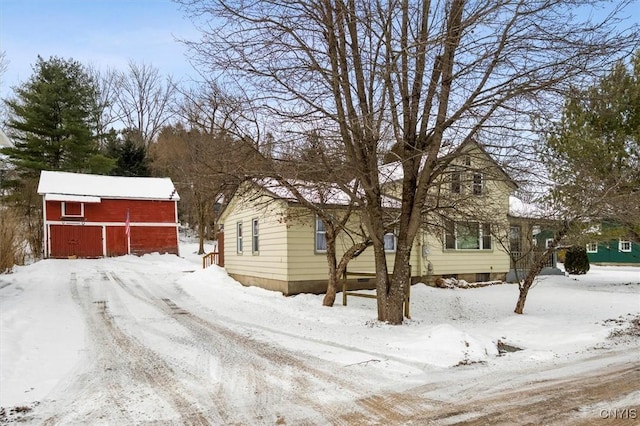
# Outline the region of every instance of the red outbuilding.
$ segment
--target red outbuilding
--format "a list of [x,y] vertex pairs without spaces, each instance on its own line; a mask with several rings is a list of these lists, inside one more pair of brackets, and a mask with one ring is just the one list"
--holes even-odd
[[63,172],[41,171],[38,193],[43,196],[44,257],[67,258],[71,257],[92,258],[130,254],[140,255],[153,252],[178,254],[178,221],[177,204],[179,197],[170,178],[161,178],[106,176]]

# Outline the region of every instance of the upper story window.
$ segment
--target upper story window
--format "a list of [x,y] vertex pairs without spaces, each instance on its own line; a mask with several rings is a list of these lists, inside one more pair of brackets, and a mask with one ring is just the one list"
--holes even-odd
[[315,252],[327,252],[326,230],[325,225],[319,217],[316,217],[315,224]]
[[451,192],[454,193],[459,194],[462,192],[461,179],[461,174],[463,174],[459,171],[455,171],[451,173]]
[[84,217],[84,203],[76,202],[62,202],[61,213],[63,217]]
[[395,234],[393,233],[386,233],[384,236],[384,250],[387,252],[395,252],[397,248],[397,238]]
[[256,218],[252,220],[252,252],[257,254],[259,251],[259,228],[258,219]]
[[459,250],[489,250],[492,248],[491,227],[489,223],[469,222],[458,222],[448,221],[446,225],[445,234],[445,248]]
[[238,222],[237,225],[237,236],[236,234],[237,240],[237,253],[242,255],[243,251],[243,237],[242,222]]
[[618,246],[618,250],[621,252],[631,252],[632,250],[632,245],[631,241],[620,240]]
[[586,249],[587,253],[597,253],[598,251],[598,244],[593,242],[592,243],[588,243],[586,246]]
[[474,172],[473,174],[472,181],[472,191],[473,195],[483,195],[484,193],[484,177],[482,173],[478,172]]

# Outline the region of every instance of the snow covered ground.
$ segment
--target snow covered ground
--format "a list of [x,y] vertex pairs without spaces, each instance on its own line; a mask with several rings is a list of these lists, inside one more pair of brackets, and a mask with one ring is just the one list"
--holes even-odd
[[[350,296],[347,307],[341,305],[341,293],[334,308],[321,307],[322,296],[304,294],[291,297],[253,287],[242,287],[217,266],[203,270],[193,244],[183,243],[180,257],[169,255],[128,256],[93,260],[43,260],[0,276],[0,389],[1,423],[20,419],[39,423],[47,419],[51,424],[132,422],[136,423],[188,417],[192,405],[201,424],[230,422],[272,424],[333,423],[322,409],[288,405],[292,394],[256,397],[247,403],[247,389],[295,388],[302,378],[279,378],[275,370],[269,380],[247,375],[235,363],[251,350],[263,351],[249,342],[262,343],[280,370],[295,364],[291,359],[312,360],[300,369],[312,371],[316,381],[339,381],[342,374],[349,384],[308,384],[300,391],[311,393],[319,404],[343,404],[382,392],[404,392],[421,387],[422,394],[441,402],[454,402],[475,379],[477,392],[499,389],[527,382],[596,371],[613,363],[609,353],[620,363],[640,362],[638,329],[640,314],[640,268],[593,266],[586,276],[542,276],[529,293],[524,315],[513,314],[518,292],[516,284],[504,284],[478,288],[437,289],[418,283],[411,288],[411,320],[398,327],[376,322],[375,300]],[[216,337],[232,334],[244,349],[229,353],[203,346],[203,340],[216,340],[216,345],[229,345]],[[605,403],[637,410],[640,388]],[[122,354],[141,357],[142,366],[126,366],[130,378],[115,377]],[[230,408],[228,413],[206,406],[213,395]],[[250,403],[253,413],[237,419],[231,412]],[[187,383],[173,393],[162,394],[173,380]],[[498,342],[523,349],[499,355]],[[246,368],[269,369],[269,364],[247,359]],[[119,418],[105,407],[115,400],[120,409]],[[153,364],[157,375],[149,376],[146,364]],[[115,398],[120,393],[129,395],[126,402]],[[242,375],[242,384],[229,384]],[[110,390],[97,390],[107,381]],[[331,371],[325,379],[322,366]],[[182,367],[184,376],[175,376]],[[172,404],[159,403],[168,398]]]

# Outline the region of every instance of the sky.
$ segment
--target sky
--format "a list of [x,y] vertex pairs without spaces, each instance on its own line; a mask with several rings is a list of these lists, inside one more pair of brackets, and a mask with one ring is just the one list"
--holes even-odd
[[[171,75],[177,82],[198,79],[198,74],[191,66],[186,56],[187,50],[177,39],[196,39],[200,36],[193,23],[188,19],[178,5],[171,0],[0,0],[0,51],[5,51],[8,68],[1,80],[0,99],[12,94],[12,88],[28,80],[32,73],[32,67],[39,55],[46,59],[52,56],[58,56],[67,59],[72,58],[86,65],[92,65],[98,68],[125,69],[129,61],[154,65],[163,75]],[[636,1],[627,8],[628,24],[640,21],[640,1]]]
[[170,75],[178,80],[195,78],[197,74],[186,57],[186,47],[176,39],[197,37],[198,33],[194,26],[174,2],[170,0],[0,0],[0,50],[5,52],[8,68],[2,79],[0,98],[12,93],[11,88],[24,82],[32,75],[32,67],[40,54],[45,60],[52,56],[75,59],[85,65],[92,65],[100,69],[125,69],[129,61],[150,64],[159,69],[161,74]]

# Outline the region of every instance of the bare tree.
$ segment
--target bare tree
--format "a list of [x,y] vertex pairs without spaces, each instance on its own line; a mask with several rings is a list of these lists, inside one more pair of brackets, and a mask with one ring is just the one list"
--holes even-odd
[[[438,160],[456,145],[478,137],[488,127],[495,133],[527,121],[514,118],[549,109],[549,102],[569,83],[609,65],[614,58],[629,54],[638,42],[638,28],[621,28],[618,17],[629,2],[621,2],[596,22],[576,14],[579,7],[597,7],[598,1],[519,0],[487,1],[452,0],[440,2],[403,0],[383,2],[324,1],[265,1],[249,3],[223,0],[182,0],[183,6],[201,21],[212,19],[202,27],[202,40],[189,43],[201,65],[208,66],[238,86],[266,112],[262,115],[279,123],[280,128],[319,128],[342,141],[343,153],[363,188],[364,221],[372,240],[375,255],[378,319],[397,325],[403,322],[402,302],[410,279],[409,257],[413,241],[423,220],[422,215],[430,188],[443,171]],[[380,159],[391,143],[397,144],[396,156],[402,167],[397,248],[392,276],[388,274],[384,244],[384,180],[380,176]]]
[[116,109],[116,99],[118,91],[118,83],[119,75],[114,69],[107,69],[102,71],[92,66],[88,66],[88,72],[95,84],[96,100],[96,114],[94,118],[94,124],[99,146],[103,150],[108,142],[108,135],[116,124],[119,119],[118,113]]
[[172,116],[172,110],[176,89],[175,85],[170,78],[163,79],[157,68],[147,64],[138,64],[130,61],[128,71],[118,73],[115,91],[115,103],[117,107],[117,115],[127,128],[137,131],[141,140],[147,148],[155,139],[163,127],[168,123]]

